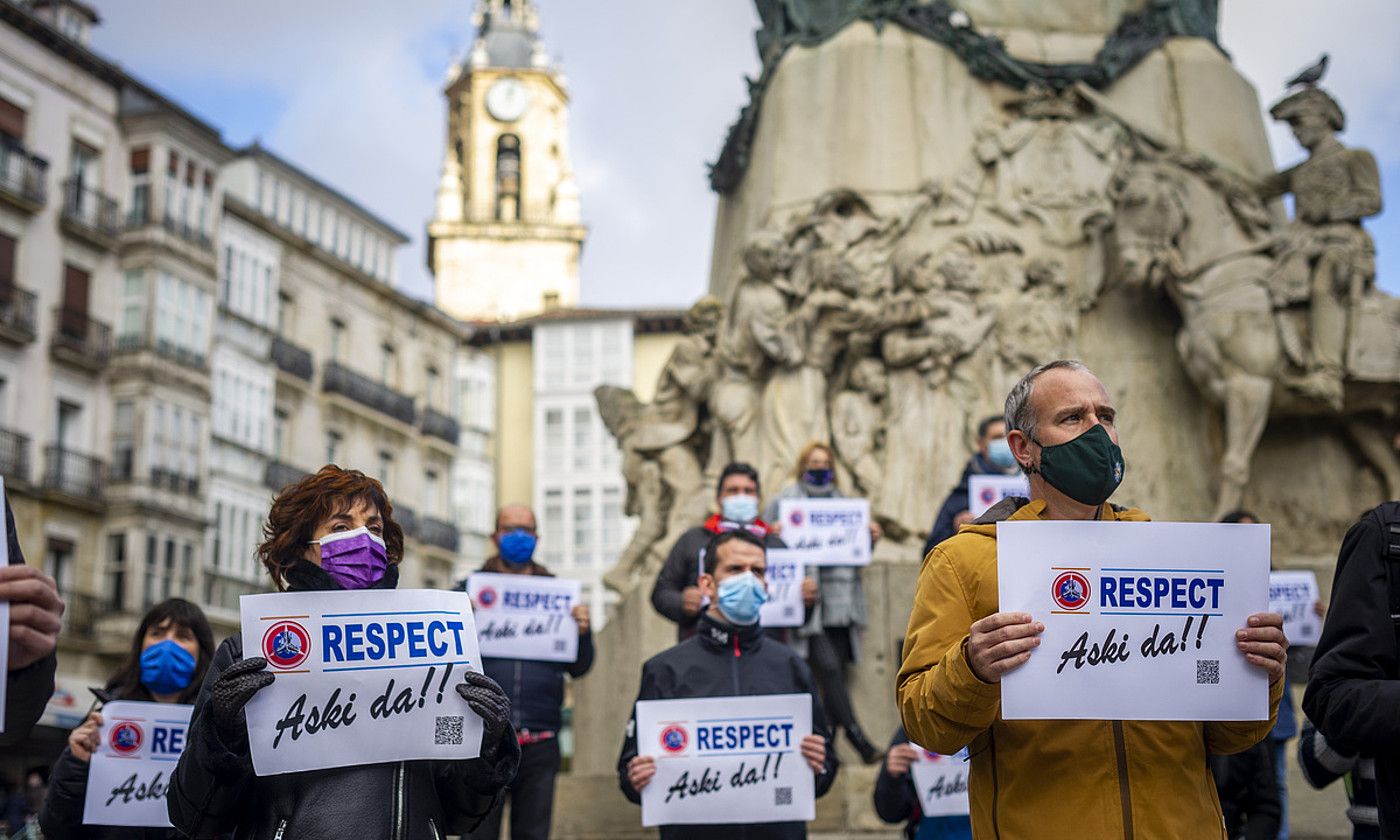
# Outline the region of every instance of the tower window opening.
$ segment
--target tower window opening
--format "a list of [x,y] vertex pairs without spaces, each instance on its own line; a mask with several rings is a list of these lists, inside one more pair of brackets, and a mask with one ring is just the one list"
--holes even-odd
[[501,220],[520,220],[521,166],[520,139],[514,134],[504,134],[498,139],[496,161],[496,219]]

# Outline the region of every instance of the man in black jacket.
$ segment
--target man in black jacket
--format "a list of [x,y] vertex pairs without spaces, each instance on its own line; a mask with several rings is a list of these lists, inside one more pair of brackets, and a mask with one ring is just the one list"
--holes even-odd
[[1338,558],[1330,606],[1310,670],[1310,680],[1303,699],[1303,709],[1334,749],[1351,755],[1364,751],[1375,756],[1375,775],[1381,838],[1400,838],[1400,602],[1400,502],[1388,502],[1365,514],[1346,534]]
[[[561,728],[566,674],[574,680],[585,675],[593,665],[594,651],[588,606],[578,603],[571,611],[579,633],[577,658],[571,663],[482,657],[483,671],[503,688],[511,702],[511,718],[521,749],[520,765],[507,793],[511,803],[510,840],[545,840],[550,832],[555,781],[561,760],[557,737]],[[507,505],[498,512],[493,540],[499,551],[482,566],[480,572],[553,577],[551,572],[533,559],[537,538],[537,521],[532,509],[521,505]],[[500,835],[504,801],[469,835],[472,840],[496,840]],[[466,591],[465,580],[456,588]]]
[[14,744],[24,739],[40,716],[53,691],[56,666],[56,647],[64,607],[54,580],[37,569],[26,565],[18,540],[13,512],[6,498],[4,507],[9,564],[0,566],[0,601],[9,603],[9,626],[0,642],[9,644],[4,709],[4,729],[0,736],[0,745]]
[[[807,663],[791,649],[766,637],[758,628],[757,615],[726,615],[717,593],[727,579],[750,574],[761,582],[766,571],[765,546],[756,535],[741,529],[716,534],[706,548],[705,571],[698,582],[701,593],[712,600],[709,609],[699,617],[696,635],[644,663],[638,701],[650,700],[805,693],[811,696],[813,733],[802,740],[801,752],[815,776],[815,793],[819,797],[827,793],[839,769],[829,730]],[[806,837],[806,825],[799,822],[746,825],[665,825],[659,830],[663,840],[684,840],[688,838],[737,837],[782,840],[799,840]],[[617,763],[620,788],[631,802],[640,803],[641,793],[656,773],[655,759],[637,754],[635,705]]]
[[[759,518],[759,475],[748,463],[734,462],[725,466],[721,473],[717,489],[717,503],[721,512],[711,516],[702,524],[688,529],[677,539],[656,579],[650,599],[657,612],[677,624],[677,640],[683,641],[695,634],[702,608],[702,596],[698,585],[700,554],[715,534],[731,530],[742,529],[756,536],[768,548],[783,548],[784,544],[769,525]],[[816,595],[815,582],[804,582],[804,600],[810,607]]]
[[922,557],[926,557],[934,546],[957,533],[957,515],[970,510],[969,491],[970,476],[978,475],[1014,475],[1019,469],[1006,441],[1006,430],[1004,418],[1000,415],[985,417],[978,425],[977,449],[966,465],[957,485],[949,494],[938,512],[923,549]]

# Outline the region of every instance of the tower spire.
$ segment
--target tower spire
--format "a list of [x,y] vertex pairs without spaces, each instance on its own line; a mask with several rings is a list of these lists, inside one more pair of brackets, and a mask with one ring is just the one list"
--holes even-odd
[[543,68],[548,66],[550,59],[539,36],[540,22],[538,8],[534,0],[478,0],[472,21],[477,30],[477,36],[472,48],[469,62],[472,67]]

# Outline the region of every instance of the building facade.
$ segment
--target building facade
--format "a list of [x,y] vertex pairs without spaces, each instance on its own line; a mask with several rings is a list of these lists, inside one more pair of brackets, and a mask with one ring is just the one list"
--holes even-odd
[[[254,553],[271,500],[280,488],[330,461],[383,479],[406,533],[404,586],[449,586],[462,560],[452,499],[460,440],[458,377],[478,383],[472,399],[493,397],[490,368],[458,366],[469,328],[439,310],[394,289],[396,259],[406,237],[362,206],[266,149],[230,149],[214,128],[88,48],[88,31],[99,22],[93,9],[75,0],[40,0],[28,5],[0,1],[0,470],[26,560],[55,577],[67,606],[60,642],[57,691],[30,739],[0,756],[0,781],[12,781],[24,768],[50,765],[91,702],[86,687],[104,684],[127,653],[144,610],[169,597],[184,597],[204,607],[219,639],[237,630],[239,596],[269,587]],[[471,401],[478,449],[491,423]]]
[[537,513],[540,537],[537,559],[557,574],[579,580],[597,625],[605,624],[611,597],[601,579],[631,537],[636,522],[625,515],[626,487],[621,475],[621,453],[601,421],[593,391],[602,384],[630,388],[643,402],[652,399],[659,374],[681,334],[682,310],[562,309],[476,331],[470,344],[490,359],[496,375],[494,432],[488,443],[498,503],[529,503]]

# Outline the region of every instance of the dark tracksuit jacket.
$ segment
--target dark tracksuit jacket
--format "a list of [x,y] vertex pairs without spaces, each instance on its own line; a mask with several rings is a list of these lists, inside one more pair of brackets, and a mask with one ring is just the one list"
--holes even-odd
[[[788,647],[767,637],[757,627],[733,628],[702,612],[695,636],[649,659],[644,665],[637,701],[652,700],[805,693],[811,696],[813,732],[826,740],[826,761],[822,772],[815,776],[815,793],[820,798],[832,787],[839,766],[831,740],[831,734],[806,662]],[[746,840],[801,840],[806,837],[806,825],[800,822],[712,825],[669,825],[660,827],[661,840],[689,840],[703,838],[742,838]],[[635,705],[617,763],[620,788],[630,801],[640,804],[641,796],[627,780],[627,764],[637,755]]]
[[1375,755],[1375,775],[1381,836],[1387,840],[1400,840],[1400,648],[1389,608],[1389,587],[1400,582],[1388,580],[1387,524],[1400,522],[1400,502],[1387,502],[1368,512],[1346,533],[1340,550],[1329,608],[1319,644],[1316,648],[1303,701],[1303,710],[1333,748],[1347,754],[1365,753]]
[[[683,589],[696,585],[699,571],[699,556],[710,540],[725,525],[717,515],[711,517],[705,524],[688,529],[677,539],[655,581],[651,596],[653,607],[664,617],[677,624],[677,641],[684,641],[695,634],[699,616],[687,616],[682,609]],[[765,533],[763,540],[767,548],[786,548],[785,543],[776,535],[767,531],[767,527],[760,519],[757,524],[763,526]]]

